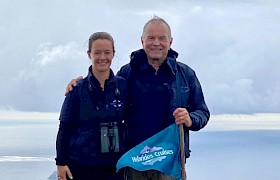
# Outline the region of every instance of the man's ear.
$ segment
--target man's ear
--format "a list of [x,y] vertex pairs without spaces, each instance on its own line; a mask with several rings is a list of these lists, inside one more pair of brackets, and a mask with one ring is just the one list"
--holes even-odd
[[170,43],[170,48],[173,42],[173,38],[171,38]]

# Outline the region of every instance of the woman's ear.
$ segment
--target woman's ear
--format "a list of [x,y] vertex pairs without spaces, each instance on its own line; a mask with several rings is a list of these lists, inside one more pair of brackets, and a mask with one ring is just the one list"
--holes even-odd
[[89,50],[87,53],[88,54],[88,58],[91,59],[90,52]]

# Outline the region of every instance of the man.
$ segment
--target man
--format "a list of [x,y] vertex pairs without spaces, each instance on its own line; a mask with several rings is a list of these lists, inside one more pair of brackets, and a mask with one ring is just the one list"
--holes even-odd
[[[175,122],[178,125],[184,124],[186,141],[188,138],[189,130],[197,131],[203,128],[207,123],[210,117],[210,113],[206,105],[200,84],[193,70],[188,66],[182,63],[175,61],[179,54],[171,49],[172,41],[171,28],[164,19],[155,16],[145,24],[141,40],[143,48],[132,53],[130,63],[123,66],[120,70],[117,75],[124,77],[127,81],[127,93],[128,105],[126,118],[127,126],[127,130],[128,134],[126,138],[126,143],[129,149],[142,142]],[[155,170],[142,171],[138,171],[131,168],[126,168],[126,178],[129,180],[145,180],[149,179],[156,180],[172,180],[174,178]],[[186,157],[189,157],[188,141],[186,142]],[[75,84],[72,79],[72,83],[68,84],[68,89],[71,90],[71,84]]]

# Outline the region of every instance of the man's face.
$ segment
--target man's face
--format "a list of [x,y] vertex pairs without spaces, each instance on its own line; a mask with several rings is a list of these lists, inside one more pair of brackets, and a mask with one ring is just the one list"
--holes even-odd
[[170,36],[170,31],[169,33],[168,28],[165,23],[158,21],[154,21],[156,22],[152,22],[146,26],[146,30],[142,37],[142,45],[147,55],[149,62],[152,61],[158,61],[161,63],[166,59],[167,55],[172,43],[172,39]]

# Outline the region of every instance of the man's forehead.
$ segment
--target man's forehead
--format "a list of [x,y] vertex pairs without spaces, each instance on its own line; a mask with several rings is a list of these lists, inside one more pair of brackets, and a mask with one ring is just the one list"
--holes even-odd
[[159,20],[155,20],[150,22],[146,25],[145,30],[143,36],[150,37],[165,37],[169,38],[170,36],[170,34],[169,30],[168,25],[167,25],[163,22]]
[[164,22],[157,20],[153,21],[151,21],[148,25],[147,23],[147,27],[154,26],[162,26],[163,25],[167,27],[167,26]]

